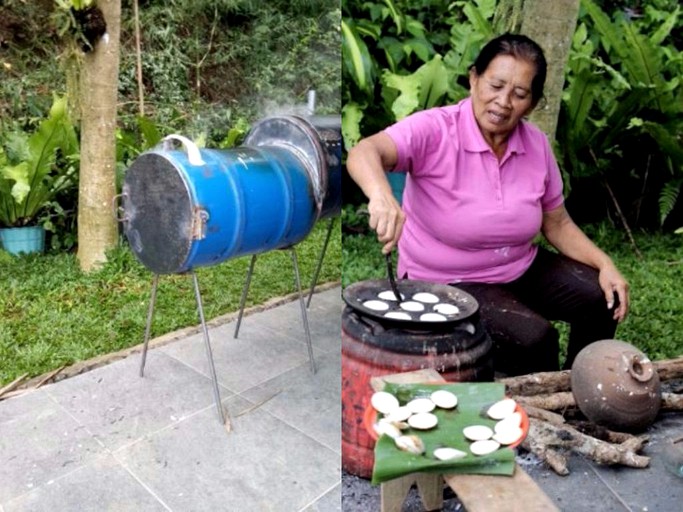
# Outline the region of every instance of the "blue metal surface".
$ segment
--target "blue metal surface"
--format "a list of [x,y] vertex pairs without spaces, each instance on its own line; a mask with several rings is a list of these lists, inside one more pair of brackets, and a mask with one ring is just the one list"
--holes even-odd
[[[154,151],[145,159],[137,159],[127,173],[124,188],[125,229],[133,250],[145,266],[157,273],[184,272],[196,267],[211,265],[234,257],[288,247],[304,239],[312,228],[317,218],[317,210],[309,175],[303,163],[293,152],[277,147],[240,147],[229,150],[200,150],[204,165],[191,165],[184,150]],[[208,216],[198,238],[198,212],[204,210]],[[186,194],[187,198],[169,202],[168,195],[174,196]],[[165,243],[164,231],[172,233],[172,239]],[[178,211],[189,207],[192,212]],[[185,186],[179,186],[178,175]],[[174,208],[170,209],[165,206],[172,203]]]

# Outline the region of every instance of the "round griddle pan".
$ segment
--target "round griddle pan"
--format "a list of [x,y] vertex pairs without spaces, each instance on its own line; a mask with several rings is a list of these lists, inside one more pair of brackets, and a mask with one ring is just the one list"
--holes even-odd
[[[459,312],[449,315],[445,315],[446,321],[423,321],[419,320],[421,314],[435,311],[431,308],[436,304],[422,303],[425,307],[424,311],[418,312],[406,311],[400,307],[399,301],[382,301],[389,305],[389,310],[379,311],[364,306],[365,301],[378,300],[378,293],[392,289],[387,279],[378,279],[357,282],[345,288],[343,292],[343,299],[349,306],[361,314],[385,322],[389,321],[393,324],[408,328],[415,327],[422,329],[447,325],[450,323],[462,321],[476,313],[479,307],[475,298],[469,294],[453,286],[416,280],[397,280],[396,283],[404,301],[409,301],[417,293],[424,292],[432,294],[438,297],[440,303],[447,303],[457,306]],[[391,311],[408,313],[412,320],[388,318],[384,315]]]

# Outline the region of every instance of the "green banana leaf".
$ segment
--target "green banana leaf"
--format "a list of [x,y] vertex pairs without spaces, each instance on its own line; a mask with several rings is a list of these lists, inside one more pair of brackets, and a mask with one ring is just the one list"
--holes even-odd
[[[486,417],[484,413],[489,406],[504,398],[504,385],[500,383],[486,382],[480,383],[417,384],[386,384],[383,390],[396,395],[402,405],[416,397],[427,396],[437,389],[443,389],[453,392],[458,398],[458,406],[452,410],[437,409],[433,411],[439,419],[437,427],[428,431],[420,431],[409,429],[403,433],[419,435],[425,445],[425,455],[415,455],[402,451],[395,446],[394,440],[385,435],[381,436],[375,445],[372,481],[374,485],[415,472],[432,472],[445,473],[502,475],[511,476],[514,471],[514,450],[506,447],[484,456],[476,456],[470,453],[469,448],[470,443],[461,432],[465,427],[471,425],[486,425],[492,428],[497,422]],[[444,446],[452,447],[468,453],[464,458],[447,461],[436,460],[432,455],[433,450]]]

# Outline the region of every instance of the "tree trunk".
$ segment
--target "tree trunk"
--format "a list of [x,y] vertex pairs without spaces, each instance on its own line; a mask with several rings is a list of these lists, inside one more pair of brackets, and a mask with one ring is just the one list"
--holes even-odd
[[496,33],[512,32],[524,34],[532,39],[542,47],[548,64],[547,76],[545,84],[545,97],[531,115],[531,120],[548,136],[549,140],[554,141],[564,84],[565,69],[578,16],[580,0],[499,0],[493,22]]
[[112,203],[115,193],[116,141],[115,134],[117,114],[117,106],[121,4],[120,0],[99,0],[97,4],[106,19],[107,32],[94,46],[94,51],[85,54],[81,77],[81,155],[79,185],[78,228],[78,258],[81,269],[87,271],[97,268],[106,261],[106,251],[115,246],[118,238],[117,225],[112,212]]
[[540,103],[531,115],[531,119],[548,137],[550,141],[554,140],[561,103],[561,97],[564,85],[565,69],[578,16],[580,0],[524,0],[521,33],[526,35],[535,41],[543,48],[548,64],[548,71],[545,86],[545,100]]

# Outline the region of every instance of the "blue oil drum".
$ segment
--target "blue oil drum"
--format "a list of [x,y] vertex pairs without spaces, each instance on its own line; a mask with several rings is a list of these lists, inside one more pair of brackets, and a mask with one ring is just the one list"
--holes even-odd
[[318,219],[336,216],[341,213],[342,153],[341,116],[321,115],[306,117],[291,115],[269,117],[255,123],[244,140],[244,145],[256,147],[284,147],[293,151],[305,161],[310,177],[318,210]]
[[122,192],[123,226],[124,232],[136,257],[151,271],[160,274],[181,273],[197,267],[215,264],[234,257],[288,247],[304,239],[312,229],[320,213],[307,161],[293,149],[280,145],[253,147],[243,146],[228,150],[199,149],[186,139],[177,136],[187,144],[184,150],[159,148],[141,154],[126,172]]

